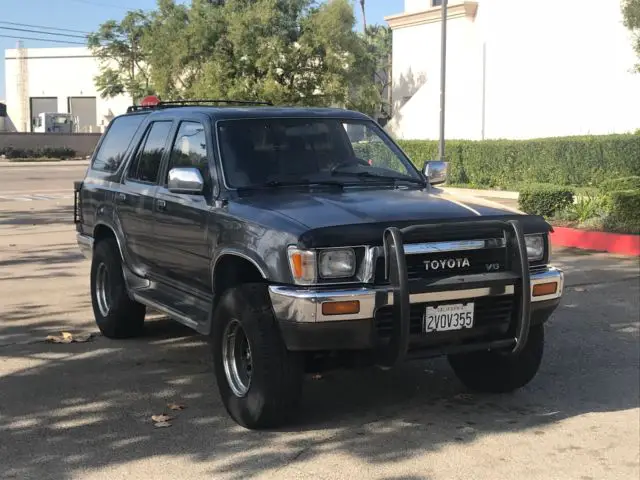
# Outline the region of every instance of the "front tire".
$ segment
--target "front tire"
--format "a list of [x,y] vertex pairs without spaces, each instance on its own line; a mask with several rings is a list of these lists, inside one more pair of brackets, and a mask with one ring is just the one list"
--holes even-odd
[[94,314],[98,328],[105,337],[116,339],[135,337],[143,333],[146,309],[144,305],[134,301],[129,297],[124,279],[121,259],[119,249],[115,239],[107,238],[97,243],[94,250],[91,268],[91,295]]
[[459,380],[469,389],[481,392],[492,393],[505,393],[514,391],[527,385],[536,375],[541,364],[544,347],[544,325],[540,324],[531,327],[526,345],[518,354],[514,355],[493,351],[451,355],[448,358],[450,364]]
[[298,405],[301,396],[303,376],[303,363],[300,355],[286,349],[272,311],[266,287],[257,283],[231,288],[224,293],[215,311],[212,332],[212,344],[215,375],[220,395],[227,412],[235,422],[248,429],[274,428],[286,423]]

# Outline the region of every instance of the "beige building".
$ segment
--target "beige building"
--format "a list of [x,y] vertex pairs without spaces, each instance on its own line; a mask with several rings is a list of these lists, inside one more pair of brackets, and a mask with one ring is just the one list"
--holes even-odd
[[99,62],[86,47],[72,48],[49,48],[9,49],[5,51],[6,104],[8,116],[18,131],[32,131],[39,113],[71,113],[76,120],[76,132],[101,132],[113,116],[124,113],[131,102],[129,96],[121,96],[111,99],[102,99],[94,84],[94,78],[99,72]]
[[[529,138],[572,135],[622,133],[640,129],[640,74],[632,74],[632,67],[637,60],[633,51],[630,32],[623,26],[620,0],[485,0],[471,1],[449,0],[446,114],[446,138],[474,139],[491,138]],[[439,130],[441,18],[440,0],[405,0],[405,12],[385,18],[393,31],[393,94],[394,116],[388,127],[401,139],[437,139]]]

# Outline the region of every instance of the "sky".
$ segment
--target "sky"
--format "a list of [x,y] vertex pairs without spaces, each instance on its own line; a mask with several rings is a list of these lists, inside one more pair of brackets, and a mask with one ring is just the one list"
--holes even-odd
[[[0,50],[2,54],[0,60],[0,101],[4,98],[6,81],[4,71],[4,50],[15,48],[20,35],[23,37],[23,45],[27,48],[62,47],[66,45],[57,41],[63,40],[83,42],[81,38],[71,37],[62,37],[23,31],[12,29],[38,30],[37,28],[14,25],[16,23],[61,29],[76,30],[80,32],[90,32],[96,30],[98,26],[105,21],[112,19],[118,20],[130,9],[154,9],[156,0],[0,0]],[[384,23],[384,17],[390,15],[403,12],[404,0],[367,0],[367,20],[369,24]],[[359,29],[361,24],[359,1],[353,0],[357,7],[356,12]],[[27,37],[56,39],[56,42],[49,41],[27,39]],[[69,35],[80,35],[76,32],[57,31]],[[79,45],[67,44],[71,47]]]

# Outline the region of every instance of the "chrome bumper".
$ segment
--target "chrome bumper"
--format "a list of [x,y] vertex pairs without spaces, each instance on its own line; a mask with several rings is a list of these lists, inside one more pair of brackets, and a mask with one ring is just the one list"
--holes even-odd
[[93,237],[81,233],[77,233],[76,238],[79,248],[83,254],[88,260],[92,258],[93,245],[94,241]]
[[[277,319],[281,321],[304,323],[333,322],[369,319],[373,318],[377,309],[389,305],[393,305],[393,293],[389,288],[377,287],[367,287],[352,289],[314,290],[299,287],[281,286],[269,286],[269,292],[273,308]],[[410,295],[410,303],[415,304],[507,295],[512,295],[515,291],[515,285],[507,285],[500,287],[492,287],[419,293]],[[531,284],[531,300],[533,304],[543,301],[558,299],[562,296],[564,284],[564,272],[556,267],[549,267],[545,270],[532,272],[530,276]],[[323,302],[360,301],[360,313],[341,315],[325,315],[322,311]],[[554,294],[533,297],[533,289],[535,285],[552,282],[558,282],[558,288]]]

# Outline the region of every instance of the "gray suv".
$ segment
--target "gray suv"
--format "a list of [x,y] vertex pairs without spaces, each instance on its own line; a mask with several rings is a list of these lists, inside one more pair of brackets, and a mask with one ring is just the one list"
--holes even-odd
[[133,107],[112,121],[97,146],[84,179],[75,183],[75,221],[79,246],[91,260],[91,297],[97,326],[106,337],[119,339],[143,334],[146,308],[157,310],[210,338],[218,389],[228,413],[240,425],[254,429],[275,427],[289,420],[301,397],[304,374],[338,367],[373,366],[392,368],[407,360],[446,355],[455,373],[468,388],[488,392],[508,392],[524,386],[536,376],[543,354],[544,324],[559,304],[564,284],[563,272],[549,265],[549,225],[543,219],[478,201],[463,203],[437,187],[446,180],[446,163],[428,161],[421,172],[376,122],[362,113],[337,109],[281,108],[237,102],[190,101]]

